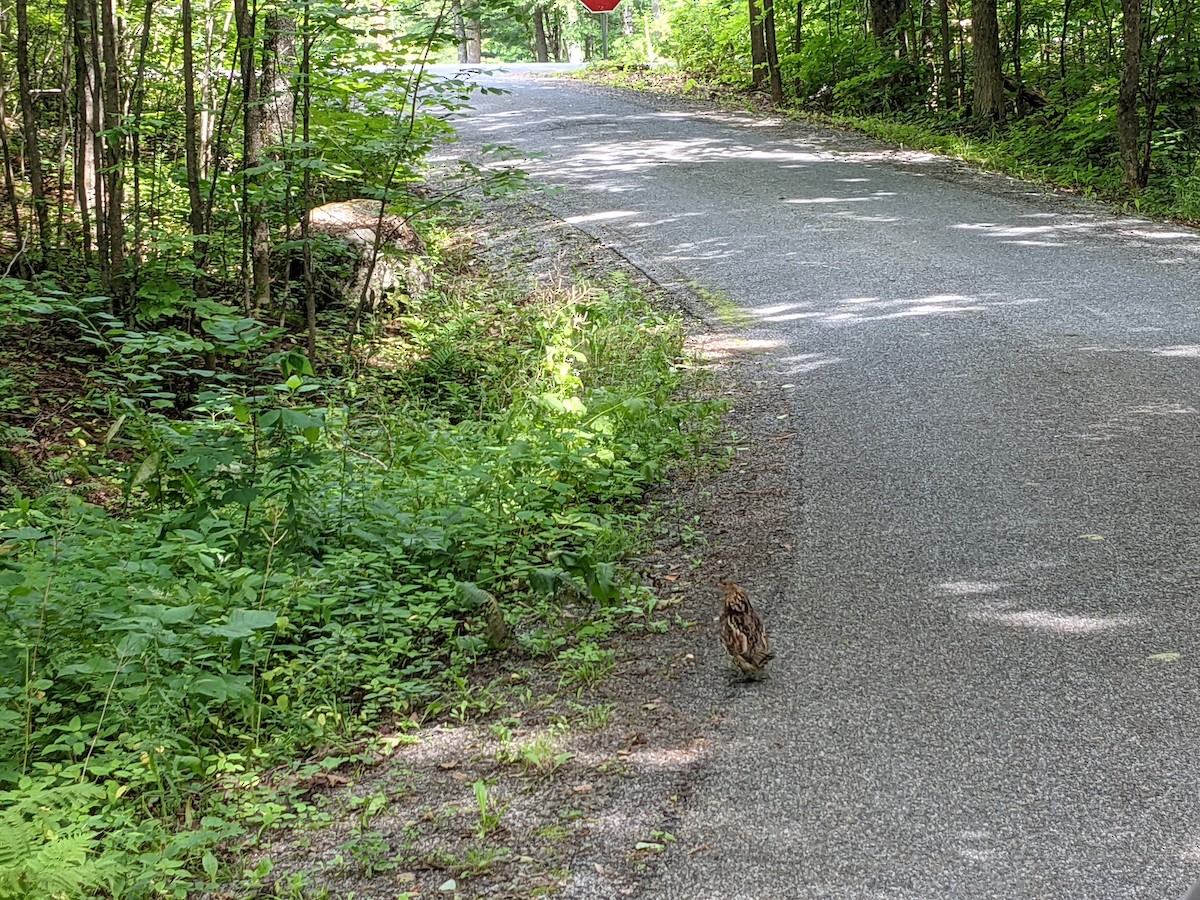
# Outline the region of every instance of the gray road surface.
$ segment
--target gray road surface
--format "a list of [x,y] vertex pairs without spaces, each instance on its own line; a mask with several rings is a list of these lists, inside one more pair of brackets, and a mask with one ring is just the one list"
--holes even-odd
[[680,828],[681,843],[708,851],[677,854],[643,893],[663,898],[970,898],[1179,898],[1200,872],[1200,692],[1198,688],[1197,589],[1200,584],[1200,318],[1200,238],[1190,230],[1113,217],[1073,201],[1043,197],[1004,179],[977,177],[917,154],[894,153],[828,132],[564,83],[500,77],[512,95],[484,98],[464,127],[466,142],[508,142],[548,154],[527,164],[536,177],[565,189],[553,202],[572,222],[619,246],[662,279],[695,283],[734,300],[751,314],[751,336],[772,349],[778,379],[794,388],[804,502],[795,572],[744,573],[767,609],[777,655],[771,680],[736,695],[727,714],[745,726],[709,760]]

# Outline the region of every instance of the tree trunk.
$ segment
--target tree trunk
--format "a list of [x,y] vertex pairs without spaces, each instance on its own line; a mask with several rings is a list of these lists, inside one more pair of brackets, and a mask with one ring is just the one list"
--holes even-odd
[[[265,217],[264,201],[260,199],[251,200],[250,180],[257,177],[244,174],[242,182],[243,267],[251,271],[243,274],[243,303],[247,316],[266,308],[270,302],[270,233]],[[239,63],[243,96],[243,173],[261,166],[263,130],[261,108],[258,96],[258,75],[255,64],[256,24],[248,0],[235,0],[235,18],[238,37]]]
[[107,224],[108,276],[105,286],[117,308],[124,309],[128,300],[125,266],[124,195],[125,161],[125,139],[123,131],[123,105],[120,93],[118,50],[120,36],[117,31],[117,18],[114,0],[100,0],[102,21],[101,40],[103,63],[103,78],[102,87],[104,114],[105,208]]
[[0,87],[0,153],[3,157],[4,169],[4,182],[12,219],[12,231],[15,244],[12,263],[19,266],[18,275],[29,272],[24,260],[24,236],[13,168],[13,161],[5,123],[7,116],[7,97],[2,87]]
[[542,63],[549,62],[545,23],[545,9],[540,6],[535,6],[533,10],[534,48],[537,62]]
[[762,0],[763,6],[763,32],[764,44],[772,102],[777,105],[782,104],[783,100],[783,90],[777,49],[774,6],[774,0]]
[[948,0],[938,0],[939,8],[941,43],[941,63],[940,90],[943,108],[949,111],[955,104],[953,70],[951,58],[952,47],[949,23]]
[[292,74],[295,70],[296,50],[296,28],[293,18],[277,12],[272,12],[266,17],[263,44],[262,69],[259,94],[262,107],[261,118],[263,132],[262,147],[282,147],[291,141],[295,124],[295,110]]
[[879,43],[898,53],[903,52],[903,39],[900,27],[904,13],[907,8],[908,0],[870,0],[870,8],[872,32]]
[[1060,81],[1066,81],[1066,64],[1067,38],[1072,6],[1072,0],[1064,0],[1064,6],[1062,26],[1059,42],[1059,61]]
[[974,115],[997,122],[1004,120],[1005,111],[996,0],[974,0],[972,22],[974,33],[973,49],[975,82],[974,91]]
[[481,21],[482,11],[478,0],[474,0],[467,12],[466,30],[467,34],[467,63],[472,64],[480,64],[482,60],[482,28]]
[[549,10],[545,10],[544,20],[549,52],[555,62],[562,62],[561,23],[558,10],[556,8],[553,13]]
[[95,247],[103,282],[108,282],[110,261],[104,189],[102,178],[104,154],[102,135],[105,126],[101,101],[101,69],[98,32],[98,16],[95,5],[83,0],[73,0],[70,6],[71,26],[75,48],[76,138],[76,196],[84,232],[84,247],[87,264],[93,265],[91,253]]
[[49,252],[51,241],[49,210],[45,193],[37,116],[33,100],[28,50],[29,30],[26,0],[16,0],[17,36],[17,71],[19,82],[20,106],[22,117],[22,134],[25,146],[25,158],[39,238],[39,254],[43,261]]
[[1012,51],[1013,55],[1014,77],[1017,86],[1016,95],[1016,114],[1018,119],[1023,118],[1025,114],[1025,108],[1021,69],[1022,29],[1022,0],[1014,0],[1013,23],[1013,42]]
[[201,192],[200,131],[197,119],[193,35],[193,14],[190,0],[181,0],[182,51],[184,91],[184,136],[187,182],[189,201],[189,221],[192,233],[196,241],[193,247],[193,255],[198,267],[203,267],[205,255],[203,236],[206,230]]
[[146,90],[145,77],[153,25],[154,0],[146,0],[143,13],[142,30],[138,51],[136,73],[132,88],[128,93],[132,100],[132,118],[133,122],[131,148],[133,183],[134,234],[132,244],[135,260],[132,270],[133,282],[130,289],[132,294],[136,295],[142,258],[141,250],[145,245],[143,239],[143,222],[147,218],[137,213],[142,209],[141,180],[141,168],[138,162],[141,158],[141,142],[144,119]]
[[[306,165],[303,170],[302,183],[302,201],[301,234],[303,246],[303,278],[305,294],[305,308],[307,331],[307,353],[309,360],[315,363],[317,337],[315,281],[311,237],[312,186],[311,181],[311,166]],[[311,48],[314,39],[311,28],[311,12],[307,3],[304,8],[304,37],[300,67],[301,85],[303,89],[301,106],[303,155],[307,158],[310,154],[311,120]]]
[[466,25],[461,3],[456,2],[452,5],[451,14],[453,21],[453,26],[457,47],[457,57],[460,64],[468,64],[468,49]]
[[90,64],[87,36],[89,29],[81,6],[82,0],[67,0],[67,13],[73,46],[74,80],[74,104],[75,124],[73,138],[73,173],[75,202],[79,213],[83,236],[84,264],[90,268],[94,265],[93,252],[97,240],[98,198],[96,190],[95,124],[92,119],[95,87]]
[[1129,188],[1139,190],[1145,187],[1147,182],[1146,173],[1139,152],[1140,125],[1139,120],[1138,95],[1141,77],[1142,9],[1140,0],[1123,0],[1123,64],[1119,88],[1117,117],[1119,148],[1124,184]]
[[232,11],[226,11],[222,32],[216,36],[216,0],[205,0],[205,20],[204,25],[205,47],[205,59],[200,76],[199,147],[200,171],[205,180],[213,170],[216,155],[214,144],[218,123],[217,113],[220,82],[215,76],[218,67],[213,63],[214,49],[228,47],[228,39],[232,23]]
[[762,88],[768,76],[767,56],[761,0],[749,0],[750,36],[752,69],[751,78],[751,90],[758,90]]

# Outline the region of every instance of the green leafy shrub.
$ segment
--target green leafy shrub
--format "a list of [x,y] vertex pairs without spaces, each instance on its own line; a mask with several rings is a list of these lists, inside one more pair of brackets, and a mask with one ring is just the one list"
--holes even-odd
[[747,4],[728,0],[686,0],[672,4],[668,11],[668,33],[664,51],[685,72],[710,81],[728,83],[747,83],[750,77],[749,16]]

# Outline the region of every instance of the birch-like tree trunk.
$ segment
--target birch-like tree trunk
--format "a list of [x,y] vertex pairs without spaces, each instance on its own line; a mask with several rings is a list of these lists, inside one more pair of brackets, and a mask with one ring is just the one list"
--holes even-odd
[[457,48],[457,56],[459,64],[466,64],[468,60],[468,54],[466,25],[461,2],[453,2],[450,13],[453,23],[453,27]]
[[941,72],[939,89],[943,108],[949,110],[956,104],[952,62],[952,47],[949,21],[948,0],[938,0],[940,25]]
[[481,20],[482,12],[479,0],[472,0],[466,11],[466,51],[468,64],[481,64],[482,38],[482,29]]
[[124,192],[126,155],[123,122],[123,104],[120,88],[119,37],[115,0],[99,0],[101,21],[100,36],[103,75],[102,83],[105,208],[105,214],[108,261],[107,267],[102,266],[102,273],[107,272],[105,287],[116,307],[123,310],[128,303],[125,264]]
[[774,104],[783,104],[783,89],[777,47],[775,21],[774,0],[762,0],[763,8],[763,39],[771,97]]
[[7,97],[4,89],[0,86],[0,152],[3,156],[4,187],[9,203],[15,246],[14,264],[19,266],[18,272],[27,272],[29,268],[25,265],[24,248],[24,233],[15,182],[13,159],[5,123],[7,116]]
[[262,70],[259,95],[262,108],[261,120],[263,129],[262,147],[282,147],[291,141],[295,125],[295,101],[292,78],[296,67],[296,22],[289,16],[273,10],[266,18],[263,40]]
[[189,204],[189,223],[195,243],[192,251],[198,267],[202,267],[206,256],[203,236],[206,232],[204,209],[201,193],[201,183],[203,176],[201,168],[201,126],[197,113],[193,30],[194,24],[191,0],[181,0],[182,51],[184,91],[184,137],[187,181]]

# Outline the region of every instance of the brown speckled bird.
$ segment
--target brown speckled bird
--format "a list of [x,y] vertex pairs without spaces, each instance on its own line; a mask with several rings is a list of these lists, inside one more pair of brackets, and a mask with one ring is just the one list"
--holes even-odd
[[722,640],[734,663],[746,676],[757,675],[774,655],[770,650],[762,619],[754,609],[747,593],[742,587],[722,576],[717,583],[725,591],[720,618]]

